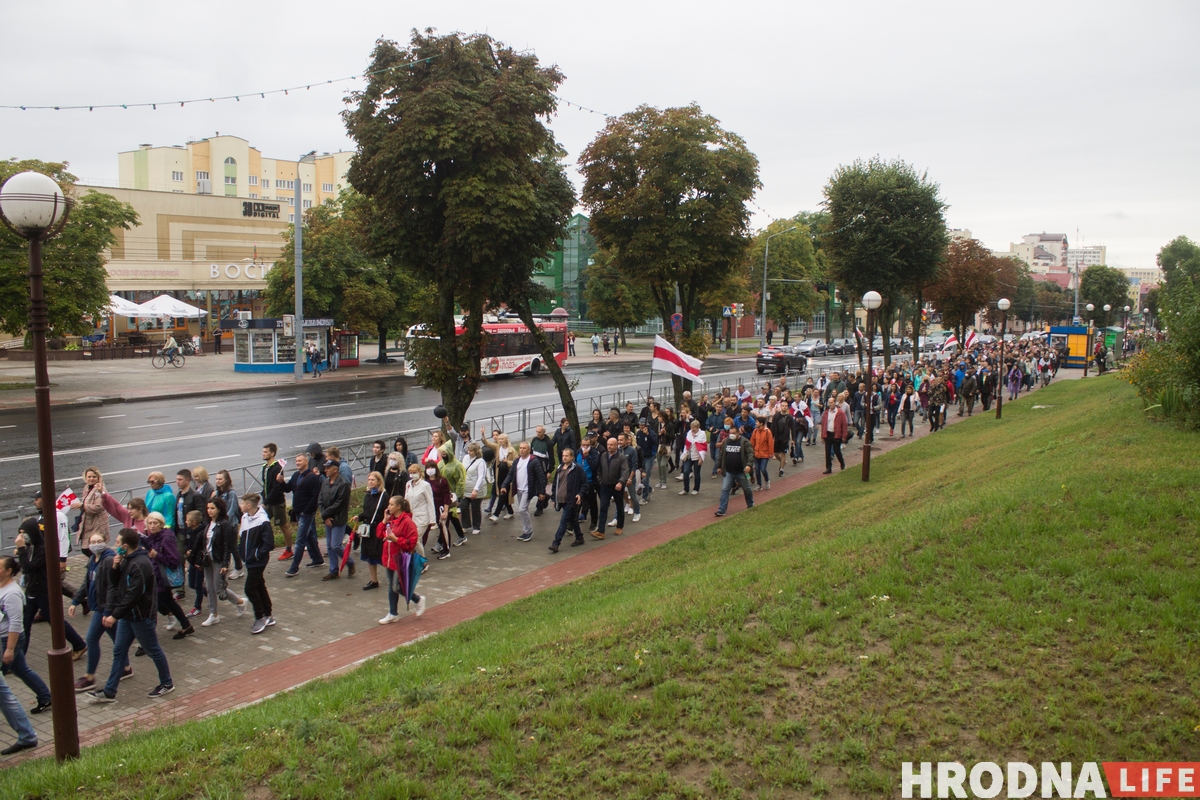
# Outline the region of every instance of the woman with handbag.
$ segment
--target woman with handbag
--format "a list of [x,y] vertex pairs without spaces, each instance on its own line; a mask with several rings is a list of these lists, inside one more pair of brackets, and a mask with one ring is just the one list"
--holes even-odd
[[[389,499],[383,521],[378,524],[376,531],[383,544],[383,562],[387,572],[389,613],[379,620],[379,624],[389,624],[400,619],[398,612],[398,602],[407,581],[403,581],[401,573],[405,562],[403,554],[413,555],[421,546],[419,542],[418,526],[414,521],[409,503],[404,497],[394,496]],[[425,612],[425,598],[409,590],[407,600],[416,602],[415,612],[418,617]],[[419,480],[419,471],[413,481]]]
[[208,501],[207,509],[210,521],[201,544],[201,561],[204,571],[211,615],[200,625],[208,627],[219,623],[218,600],[226,600],[235,605],[237,616],[241,617],[245,612],[248,603],[226,587],[226,578],[233,549],[237,547],[238,530],[229,517],[223,500],[215,496]]
[[[173,630],[175,620],[181,629],[174,638],[181,639],[196,632],[174,597],[174,589],[183,586],[183,575],[182,562],[174,532],[165,526],[165,520],[159,512],[150,512],[145,519],[145,532],[142,541],[155,571],[158,612],[164,616],[173,617],[168,623],[167,630]],[[145,654],[140,645],[135,655]]]
[[[495,467],[495,478],[493,482],[495,486],[503,486],[509,471],[516,458],[516,449],[511,446],[507,435],[499,431],[494,432],[494,441],[488,440],[485,432],[481,430],[481,440],[484,445],[493,449],[495,456],[493,463]],[[497,523],[502,509],[504,510],[504,519],[511,519],[513,515],[513,508],[507,493],[493,495],[494,502],[489,518],[491,522]]]
[[374,533],[387,508],[388,496],[384,489],[384,477],[378,472],[371,472],[366,479],[367,487],[361,512],[353,518],[353,523],[356,527],[356,539],[359,545],[361,560],[368,565],[370,579],[363,588],[364,591],[379,588],[378,575],[378,566],[382,563],[383,541]]

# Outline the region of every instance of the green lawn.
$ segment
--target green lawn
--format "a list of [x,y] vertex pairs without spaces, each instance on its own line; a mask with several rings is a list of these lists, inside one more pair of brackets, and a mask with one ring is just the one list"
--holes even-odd
[[88,751],[81,760],[60,769],[49,759],[5,771],[4,796],[205,797],[846,797],[899,796],[900,761],[1188,760],[1200,753],[1200,577],[1197,573],[1200,439],[1146,419],[1129,386],[1107,377],[1055,384],[1006,408],[1003,422],[984,415],[876,459],[869,485],[853,469],[714,525],[579,582],[548,591],[370,663],[350,674],[220,718],[152,732]]

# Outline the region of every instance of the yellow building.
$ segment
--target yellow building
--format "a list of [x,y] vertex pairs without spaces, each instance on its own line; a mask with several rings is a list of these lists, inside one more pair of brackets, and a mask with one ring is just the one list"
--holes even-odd
[[143,144],[136,150],[119,153],[119,184],[121,188],[181,194],[208,195],[278,202],[289,209],[281,218],[286,222],[294,212],[295,182],[300,180],[303,206],[307,208],[333,198],[348,184],[345,177],[352,153],[345,151],[317,155],[312,162],[266,158],[244,138],[218,134],[212,137],[190,142],[184,145],[158,146]]

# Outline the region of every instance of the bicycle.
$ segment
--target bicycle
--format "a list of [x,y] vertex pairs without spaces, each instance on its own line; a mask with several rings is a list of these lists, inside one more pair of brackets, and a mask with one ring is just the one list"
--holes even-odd
[[176,368],[184,367],[185,359],[181,353],[175,353],[168,357],[164,352],[160,351],[151,358],[152,366],[157,369],[163,369],[169,362]]

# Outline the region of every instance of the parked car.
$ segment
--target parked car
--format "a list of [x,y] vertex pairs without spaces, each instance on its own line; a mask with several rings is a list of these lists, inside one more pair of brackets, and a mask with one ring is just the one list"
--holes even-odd
[[809,358],[826,356],[829,352],[828,347],[822,340],[818,339],[806,340],[795,345],[795,351]]
[[977,337],[978,343],[986,345],[989,344],[993,344],[998,341],[997,337],[993,335],[987,334],[979,334]]
[[849,355],[857,352],[857,346],[854,338],[835,338],[830,340],[827,346],[827,355]]
[[910,351],[911,349],[909,340],[905,338],[889,338],[889,351],[893,354],[902,354]]
[[756,354],[756,368],[759,375],[763,374],[767,371],[781,373],[789,371],[804,372],[807,367],[807,357],[798,351],[797,347],[769,346],[764,348]]

